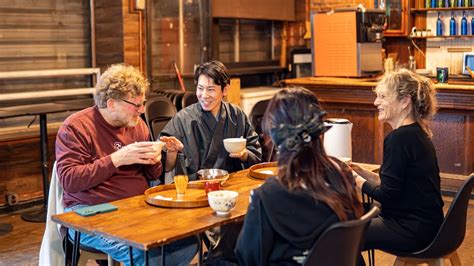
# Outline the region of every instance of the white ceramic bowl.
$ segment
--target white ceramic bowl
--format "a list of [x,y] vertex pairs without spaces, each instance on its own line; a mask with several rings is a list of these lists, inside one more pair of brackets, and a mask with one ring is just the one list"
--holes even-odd
[[215,211],[217,215],[226,215],[235,207],[237,200],[238,196],[238,192],[229,190],[218,190],[216,191],[212,191],[208,193],[208,201],[211,208]]
[[228,138],[223,140],[224,146],[227,152],[228,151],[230,153],[238,153],[243,151],[246,147],[246,139],[244,138]]

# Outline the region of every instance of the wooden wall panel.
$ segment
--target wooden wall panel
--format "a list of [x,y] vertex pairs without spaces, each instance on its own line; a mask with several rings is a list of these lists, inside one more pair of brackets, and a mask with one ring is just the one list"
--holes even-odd
[[145,58],[145,53],[146,49],[145,45],[145,34],[143,16],[143,12],[135,9],[132,3],[131,5],[132,0],[122,0],[122,5],[123,21],[121,22],[123,26],[123,45],[124,61],[140,69],[144,73],[146,73]]
[[373,8],[374,6],[374,1],[370,0],[309,0],[311,9],[316,10],[328,10],[332,8],[343,7],[354,7],[362,3],[365,7],[369,8]]
[[249,0],[215,0],[211,1],[212,5],[211,9],[213,17],[226,18],[254,19],[265,20],[284,20],[291,21],[295,19],[295,0],[261,0],[257,1]]
[[[47,0],[43,1],[20,1],[0,1],[0,72],[7,71],[74,68],[90,67],[90,41],[89,30],[90,26],[89,7],[87,1],[75,0]],[[5,93],[22,92],[63,88],[88,87],[89,79],[32,79],[0,80],[0,94]],[[4,106],[18,105],[17,102],[0,104]],[[30,103],[26,101],[20,103]]]
[[437,114],[431,126],[433,133],[433,142],[436,149],[440,167],[443,171],[451,173],[463,173],[465,168],[464,162],[465,164],[464,158],[466,158],[465,149],[465,141],[467,136],[465,134],[466,120],[466,116],[461,114],[443,113],[442,111]]
[[72,68],[71,64],[86,67],[90,64],[89,55],[89,7],[86,1],[46,0],[33,4],[28,1],[0,1],[0,25],[2,29],[0,41],[0,71],[30,70],[41,69]]
[[[18,195],[20,201],[26,201],[43,197],[43,188],[40,163],[40,152],[39,137],[30,138],[13,141],[4,141],[0,142],[0,174],[0,206],[5,205],[5,194],[12,191]],[[54,143],[57,132],[50,132],[48,135],[49,147],[48,145],[49,155],[49,167],[51,168],[54,158]]]
[[97,67],[100,67],[102,71],[112,64],[120,63],[124,62],[123,28],[122,21],[122,5],[121,1],[95,0],[95,28],[96,60]]
[[466,173],[470,172],[474,173],[474,114],[466,117],[465,124],[465,137],[466,135],[464,146],[465,150],[464,152],[466,156],[464,162],[464,173]]
[[[27,0],[0,2],[0,71],[66,68],[91,67],[89,1],[73,0],[48,0],[42,1]],[[13,119],[0,119],[0,166],[2,170],[0,174],[0,207],[5,204],[4,195],[7,190],[18,194],[21,202],[42,198],[42,181],[39,157],[39,132],[35,124],[28,130],[25,126],[34,118],[30,117],[20,117]],[[95,18],[97,63],[103,70],[111,64],[125,62],[141,69],[145,73],[144,23],[141,12],[134,9],[132,0],[113,1],[95,0]],[[0,93],[16,92],[20,89],[26,91],[49,89],[89,87],[90,79],[66,78],[64,79],[31,79],[27,81],[0,81]],[[69,113],[48,115],[49,145],[50,164],[54,159],[54,141],[58,125],[52,125],[51,122],[62,121]],[[35,101],[15,101],[12,105],[35,103]]]

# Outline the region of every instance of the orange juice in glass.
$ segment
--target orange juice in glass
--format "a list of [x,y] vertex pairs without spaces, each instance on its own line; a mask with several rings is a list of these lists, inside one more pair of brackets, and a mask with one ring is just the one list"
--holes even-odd
[[177,175],[175,176],[174,177],[174,182],[176,190],[178,195],[181,195],[185,194],[189,180],[187,175]]

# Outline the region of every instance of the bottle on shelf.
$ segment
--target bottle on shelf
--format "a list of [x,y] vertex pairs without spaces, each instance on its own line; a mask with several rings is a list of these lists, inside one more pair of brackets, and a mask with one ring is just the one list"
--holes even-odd
[[474,15],[471,19],[471,35],[474,35]]
[[458,0],[457,3],[458,8],[459,7],[463,7],[464,6],[464,2],[466,1],[463,0]]
[[[436,24],[436,36],[442,36],[443,34],[443,23],[441,19],[441,12],[438,12],[438,18]],[[473,20],[472,22],[474,22]]]
[[467,20],[466,15],[464,10],[463,12],[463,16],[461,20],[461,35],[467,35]]
[[456,35],[456,27],[457,29],[456,21],[454,16],[454,12],[452,11],[451,11],[450,28],[450,35],[452,36]]
[[454,0],[450,0],[450,4],[449,7],[455,7],[456,1]]
[[431,4],[430,7],[432,8],[436,8],[437,6],[437,1],[435,0],[431,0]]
[[444,0],[438,0],[437,7],[441,7],[439,8],[444,7]]

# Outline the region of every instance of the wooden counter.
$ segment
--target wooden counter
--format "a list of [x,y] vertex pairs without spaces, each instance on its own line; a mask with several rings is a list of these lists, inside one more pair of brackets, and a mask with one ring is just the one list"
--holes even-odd
[[[285,86],[301,86],[313,91],[329,114],[328,117],[337,117],[349,119],[354,125],[352,132],[353,161],[380,164],[382,160],[383,142],[385,135],[392,131],[390,127],[379,122],[377,118],[378,114],[377,110],[373,104],[375,97],[373,90],[376,85],[376,79],[366,78],[340,78],[318,77],[309,77],[305,78],[290,79],[282,81]],[[444,84],[436,84],[438,105],[439,109],[431,126],[434,135],[433,141],[436,148],[440,167],[442,172],[465,175],[474,172],[474,86],[468,85]]]

